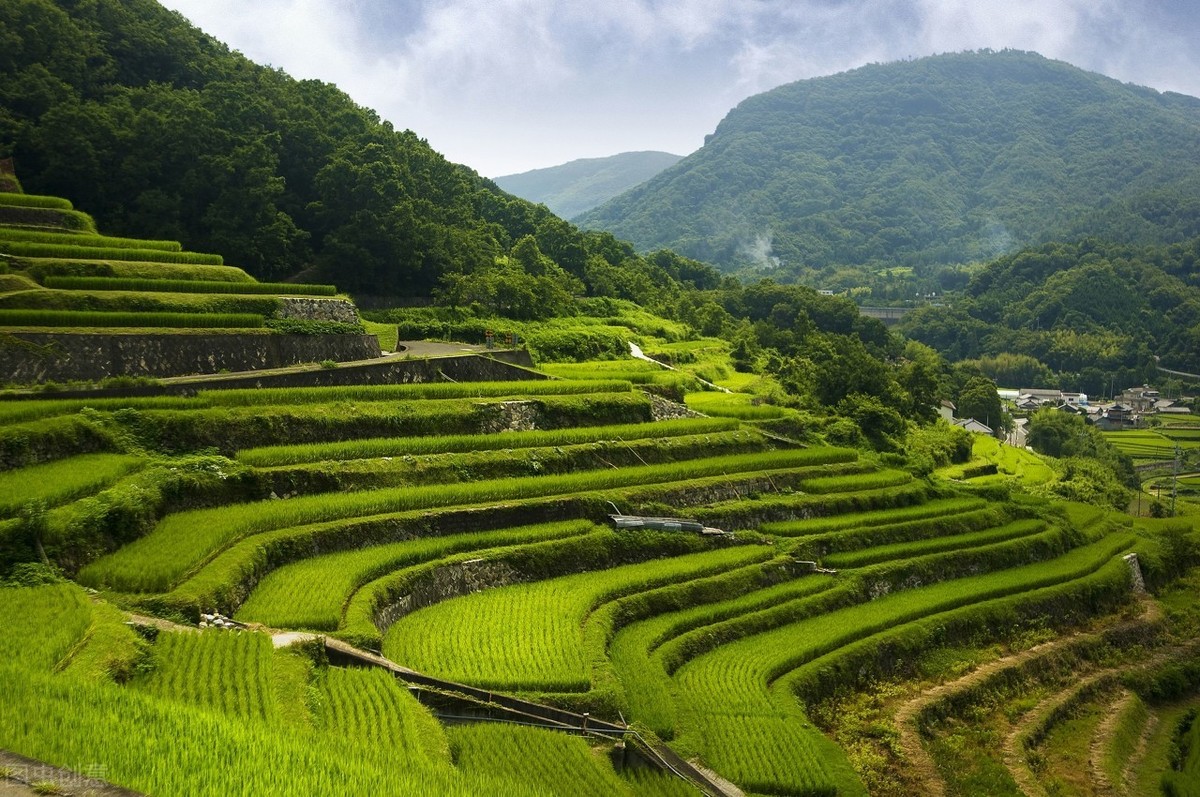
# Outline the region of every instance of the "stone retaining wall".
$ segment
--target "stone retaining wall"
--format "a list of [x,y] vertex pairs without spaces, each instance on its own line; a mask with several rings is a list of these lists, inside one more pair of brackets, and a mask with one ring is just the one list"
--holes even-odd
[[278,318],[285,319],[337,322],[357,324],[359,320],[355,306],[347,300],[334,298],[280,297],[280,308],[277,314]]
[[0,336],[0,372],[7,381],[22,383],[81,380],[94,381],[117,376],[165,377],[282,367],[329,360],[338,361],[361,360],[381,356],[377,338],[369,335],[303,335],[253,334],[178,334],[164,333],[130,334],[14,333]]

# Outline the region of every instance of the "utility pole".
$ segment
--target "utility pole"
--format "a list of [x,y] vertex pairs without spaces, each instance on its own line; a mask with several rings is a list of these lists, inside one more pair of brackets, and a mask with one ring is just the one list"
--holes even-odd
[[1171,498],[1171,516],[1176,517],[1176,499],[1178,488],[1178,479],[1180,467],[1181,448],[1177,443],[1175,446],[1175,453],[1173,473],[1173,480]]

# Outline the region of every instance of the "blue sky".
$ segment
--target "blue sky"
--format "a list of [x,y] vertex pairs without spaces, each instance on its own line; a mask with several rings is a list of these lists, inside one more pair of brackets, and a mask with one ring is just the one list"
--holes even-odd
[[411,129],[448,157],[491,177],[631,150],[663,150],[682,155],[695,151],[728,111],[745,97],[794,80],[835,73],[866,64],[983,47],[1027,49],[1132,83],[1200,97],[1200,3],[1183,0],[604,0],[159,0],[236,50],[299,78],[315,78],[333,83],[398,127]]

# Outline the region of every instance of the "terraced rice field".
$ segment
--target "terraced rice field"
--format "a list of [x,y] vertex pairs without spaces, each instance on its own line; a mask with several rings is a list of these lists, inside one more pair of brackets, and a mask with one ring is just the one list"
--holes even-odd
[[[843,448],[794,444],[759,431],[756,412],[655,422],[626,365],[598,379],[500,384],[388,386],[321,390],[205,392],[191,398],[102,403],[45,400],[0,406],[0,449],[18,465],[38,450],[65,454],[0,472],[9,498],[0,543],[16,545],[32,500],[44,503],[51,555],[61,555],[81,583],[101,589],[99,602],[72,584],[0,590],[4,682],[17,715],[0,711],[0,747],[68,763],[86,749],[119,782],[152,792],[276,790],[535,794],[560,792],[565,773],[580,794],[674,794],[684,785],[668,774],[621,773],[591,747],[613,745],[536,728],[444,725],[387,672],[333,667],[310,647],[278,650],[258,631],[132,631],[109,602],[191,623],[216,608],[257,629],[316,631],[377,648],[404,667],[483,689],[512,691],[616,721],[623,717],[753,794],[865,794],[858,761],[814,726],[807,707],[822,694],[897,675],[925,647],[997,644],[1032,626],[1050,634],[1111,615],[1131,602],[1125,554],[1146,539],[1089,508],[1030,498],[1012,501]],[[616,507],[625,513],[721,519],[721,533],[613,528],[607,517]],[[277,780],[231,781],[232,753],[203,758],[201,748],[246,751],[289,770]],[[532,429],[491,432],[496,409],[516,400],[538,408]],[[34,711],[56,732],[51,736],[13,718]]]

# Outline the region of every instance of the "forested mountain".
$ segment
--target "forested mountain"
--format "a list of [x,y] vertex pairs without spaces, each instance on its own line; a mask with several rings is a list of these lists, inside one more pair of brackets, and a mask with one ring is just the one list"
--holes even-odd
[[[819,287],[850,287],[867,272],[911,266],[923,277],[945,266],[989,259],[1031,244],[1092,234],[1132,243],[1172,243],[1200,233],[1200,99],[1128,85],[1029,53],[987,51],[868,66],[841,74],[796,82],[747,99],[730,112],[700,150],[644,184],[579,218],[581,225],[610,231],[644,249],[665,246],[729,270],[756,265]],[[837,267],[856,267],[847,278]]]
[[[671,276],[607,234],[583,234],[542,207],[512,197],[466,167],[450,163],[411,131],[399,132],[333,86],[257,66],[151,0],[8,0],[0,5],[0,157],[12,156],[26,192],[65,196],[101,219],[107,232],[181,241],[189,249],[218,252],[262,279],[280,279],[317,265],[320,278],[359,293],[426,296],[465,275],[475,275],[476,294],[500,283],[525,296],[561,299],[573,290],[602,294],[608,291],[639,300],[673,282]],[[497,266],[524,240],[517,270]]]
[[[938,350],[952,360],[977,359],[986,364],[1017,355],[1025,365],[1024,373],[1010,377],[1025,386],[1039,379],[1075,386],[1087,393],[1108,393],[1111,379],[1121,386],[1153,379],[1156,356],[1164,367],[1200,373],[1200,237],[1181,244],[1141,247],[1088,240],[1073,244],[1048,244],[999,259],[975,275],[965,289],[965,296],[948,307],[928,306],[910,312],[900,325],[901,332]],[[1052,379],[1051,371],[1064,376]]]
[[535,203],[542,203],[560,217],[569,219],[595,207],[650,178],[681,160],[681,156],[655,151],[624,152],[610,157],[578,159],[561,165],[495,178],[496,184],[506,191]]

